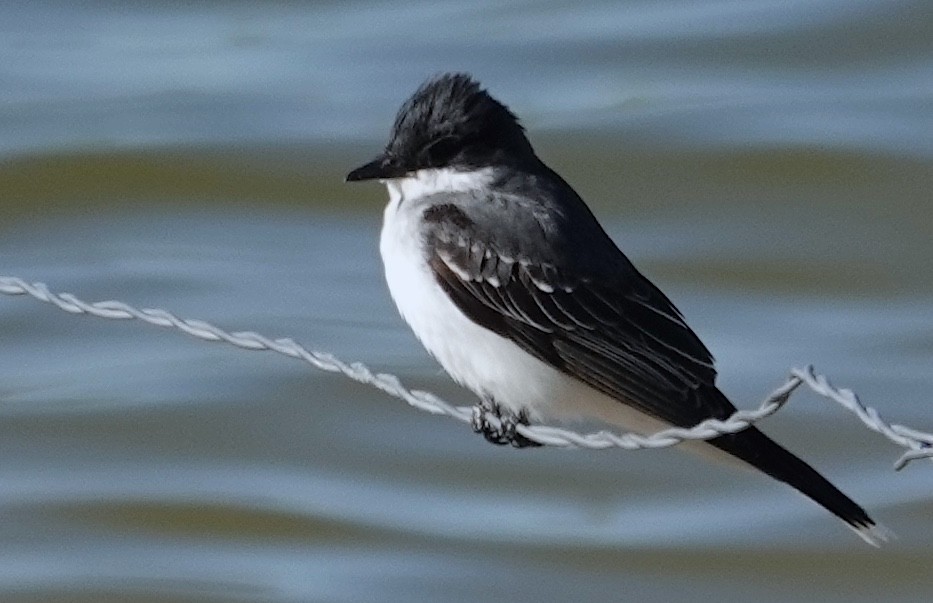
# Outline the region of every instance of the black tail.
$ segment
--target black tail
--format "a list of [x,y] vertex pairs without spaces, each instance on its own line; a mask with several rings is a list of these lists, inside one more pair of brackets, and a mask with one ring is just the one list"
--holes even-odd
[[[754,426],[740,432],[711,439],[709,443],[725,452],[738,458],[778,480],[788,484],[819,504],[848,524],[858,535],[871,544],[877,546],[880,540],[886,540],[888,533],[886,529],[877,525],[864,510],[806,463],[770,439]],[[719,398],[712,404],[715,408],[733,407],[726,397],[715,387],[703,388],[701,395]]]

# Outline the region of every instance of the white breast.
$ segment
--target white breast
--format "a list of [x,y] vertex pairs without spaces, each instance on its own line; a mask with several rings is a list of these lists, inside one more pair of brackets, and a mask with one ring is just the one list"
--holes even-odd
[[424,196],[444,190],[462,190],[461,186],[476,186],[482,174],[475,174],[465,182],[459,182],[448,175],[433,173],[420,173],[414,177],[387,182],[391,199],[385,210],[380,246],[388,287],[401,315],[424,346],[456,381],[482,397],[492,397],[497,402],[517,412],[526,406],[530,413],[539,415],[539,406],[545,405],[561,378],[559,373],[525,353],[510,341],[473,323],[451,302],[436,280],[428,264],[424,245],[422,215],[426,205],[420,202]]

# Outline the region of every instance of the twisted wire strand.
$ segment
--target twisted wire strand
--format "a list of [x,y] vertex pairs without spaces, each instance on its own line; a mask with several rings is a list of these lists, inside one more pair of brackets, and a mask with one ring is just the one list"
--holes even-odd
[[[690,428],[670,428],[648,435],[631,433],[619,434],[603,430],[587,434],[545,425],[517,425],[516,431],[525,437],[541,444],[558,447],[595,449],[620,448],[627,450],[666,448],[691,440],[704,440],[739,431],[775,413],[786,404],[794,391],[804,384],[819,395],[837,403],[856,415],[864,425],[907,450],[895,463],[895,469],[899,470],[915,459],[933,458],[933,434],[885,422],[874,408],[865,406],[852,390],[835,388],[825,376],[817,374],[811,365],[803,369],[794,368],[785,383],[770,393],[756,410],[739,410],[725,420],[708,419]],[[53,305],[66,312],[119,320],[137,319],[157,326],[176,329],[202,340],[224,342],[246,350],[268,350],[303,361],[323,371],[340,373],[358,382],[370,385],[419,409],[434,414],[447,416],[471,424],[475,413],[485,413],[488,422],[498,427],[502,424],[494,413],[474,407],[456,406],[429,392],[407,389],[395,375],[375,373],[360,362],[347,363],[328,353],[308,350],[289,338],[270,339],[252,331],[227,332],[205,321],[179,318],[163,309],[139,309],[119,301],[85,302],[68,293],[53,294],[42,282],[29,283],[20,278],[0,276],[0,293],[8,295],[25,295]]]

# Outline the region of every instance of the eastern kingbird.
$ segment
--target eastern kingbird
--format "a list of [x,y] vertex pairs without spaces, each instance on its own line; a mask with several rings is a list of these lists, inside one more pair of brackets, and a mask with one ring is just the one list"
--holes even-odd
[[[631,264],[570,185],[538,158],[516,116],[467,74],[445,74],[425,82],[401,107],[382,155],[347,174],[346,181],[380,180],[388,187],[389,196],[379,245],[391,296],[415,335],[455,381],[473,391],[482,400],[481,407],[499,415],[501,427],[479,418],[473,427],[495,444],[536,445],[516,432],[516,424],[549,419],[593,418],[647,434],[668,426],[690,427],[708,418],[726,419],[737,410],[717,387],[713,357],[669,299]],[[752,426],[738,433],[719,436],[697,446],[732,456],[795,488],[836,515],[866,541],[876,546],[889,535],[859,506],[808,465]]]

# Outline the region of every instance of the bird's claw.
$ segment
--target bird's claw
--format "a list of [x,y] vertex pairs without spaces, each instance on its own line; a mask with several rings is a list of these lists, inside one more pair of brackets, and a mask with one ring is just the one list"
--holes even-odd
[[[471,424],[474,432],[482,434],[487,441],[497,445],[504,445],[509,444],[516,448],[538,447],[543,445],[528,438],[517,431],[518,424],[529,425],[527,414],[523,411],[516,415],[507,411],[503,411],[499,405],[492,401],[484,400],[474,408]],[[494,425],[489,419],[490,414],[499,419],[499,425]]]

